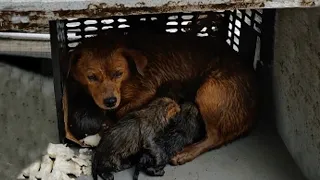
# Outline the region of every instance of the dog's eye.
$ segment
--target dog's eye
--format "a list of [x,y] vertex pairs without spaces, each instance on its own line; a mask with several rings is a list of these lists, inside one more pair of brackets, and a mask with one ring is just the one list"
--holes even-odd
[[88,80],[93,81],[97,81],[98,79],[96,75],[89,75],[88,77],[87,75]]
[[115,78],[118,78],[122,76],[123,72],[119,71],[115,71],[117,72],[113,73],[113,75],[111,75]]

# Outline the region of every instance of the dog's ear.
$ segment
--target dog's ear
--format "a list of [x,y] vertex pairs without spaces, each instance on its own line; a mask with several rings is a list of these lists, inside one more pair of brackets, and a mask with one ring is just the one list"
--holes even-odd
[[74,65],[76,64],[81,55],[81,51],[77,49],[73,50],[71,53],[70,51],[69,58],[69,64]]
[[69,75],[71,70],[72,72],[75,70],[72,70],[76,67],[75,66],[77,63],[81,55],[81,51],[80,51],[76,49],[74,50],[71,52],[70,51],[67,67],[68,67],[67,72],[67,78]]
[[122,52],[126,59],[134,61],[136,68],[139,74],[142,74],[140,75],[144,76],[144,69],[147,65],[148,62],[146,57],[140,52],[135,50],[129,49],[122,49]]

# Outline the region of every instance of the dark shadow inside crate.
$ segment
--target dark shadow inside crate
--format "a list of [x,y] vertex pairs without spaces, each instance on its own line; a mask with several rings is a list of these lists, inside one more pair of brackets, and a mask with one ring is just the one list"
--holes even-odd
[[[69,58],[69,54],[77,44],[84,39],[100,33],[107,32],[111,29],[116,29],[125,32],[138,31],[142,29],[146,29],[158,33],[187,33],[204,38],[208,36],[222,36],[231,47],[242,56],[245,60],[257,70],[265,65],[260,55],[262,25],[264,16],[262,10],[233,10],[235,11],[212,12],[177,13],[169,14],[152,14],[146,15],[118,16],[96,19],[86,19],[66,20],[50,21],[52,55],[53,63],[56,102],[58,118],[59,132],[61,142],[72,141],[78,143],[73,137],[66,137],[66,124],[64,123],[68,121],[68,100],[67,96],[73,93],[66,82],[68,82],[70,65]],[[269,34],[266,34],[265,38],[268,38]]]

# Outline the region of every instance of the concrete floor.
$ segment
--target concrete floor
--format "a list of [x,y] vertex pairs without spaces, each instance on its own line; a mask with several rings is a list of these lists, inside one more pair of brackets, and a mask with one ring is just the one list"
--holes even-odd
[[[56,122],[53,84],[51,78],[42,76],[34,72],[29,72],[1,62],[1,55],[0,57],[0,86],[2,87],[0,91],[0,127],[2,127],[2,131],[0,131],[0,178],[6,180],[15,179],[22,169],[38,159],[45,150],[49,142],[58,143],[58,135]],[[170,180],[209,180],[213,179],[226,180],[301,180],[305,179],[293,160],[276,131],[274,124],[272,120],[263,120],[269,118],[261,118],[257,126],[249,136],[238,140],[224,147],[212,151],[201,156],[192,162],[182,166],[176,167],[167,166],[164,178],[152,178],[141,175],[141,180],[157,179]],[[131,179],[132,174],[132,170],[129,170],[116,174],[115,179],[124,180]]]
[[[141,180],[208,180],[216,179],[219,180],[303,180],[305,179],[293,161],[279,137],[273,130],[270,131],[260,126],[252,133],[247,137],[240,139],[229,145],[216,150],[214,150],[201,156],[193,161],[182,166],[175,167],[169,166],[167,167],[165,176],[161,178],[153,178],[141,175]],[[115,179],[124,180],[130,180],[134,171],[131,168],[130,170],[119,173],[115,175]]]

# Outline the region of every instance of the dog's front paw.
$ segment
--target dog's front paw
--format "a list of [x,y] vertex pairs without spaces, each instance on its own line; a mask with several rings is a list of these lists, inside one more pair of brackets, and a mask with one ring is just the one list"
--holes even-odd
[[182,151],[184,152],[181,152],[176,155],[171,159],[170,164],[173,165],[181,165],[191,161],[196,157],[191,153],[187,151]]

